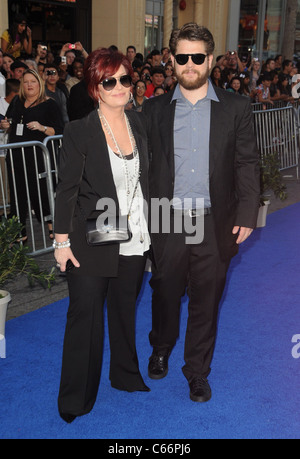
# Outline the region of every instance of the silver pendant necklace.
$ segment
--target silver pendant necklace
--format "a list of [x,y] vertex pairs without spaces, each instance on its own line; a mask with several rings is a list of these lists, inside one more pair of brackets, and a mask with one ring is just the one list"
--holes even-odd
[[[133,154],[133,158],[135,162],[134,173],[133,175],[130,175],[128,169],[128,165],[126,156],[121,150],[116,140],[113,132],[107,120],[99,108],[98,110],[99,116],[103,126],[106,131],[112,140],[114,144],[116,152],[121,159],[122,157],[124,167],[126,192],[129,197],[130,193],[130,183],[133,188],[135,186],[134,181],[138,182],[140,175],[140,167],[139,156],[137,146],[132,132],[131,127],[126,115],[124,113],[127,130],[131,145]],[[135,194],[137,188],[135,188]]]
[[[127,207],[129,207],[128,199],[130,194],[130,185],[134,190],[132,198],[132,204],[137,197],[137,214],[139,215],[139,206],[137,192],[138,189],[137,184],[138,184],[141,172],[140,167],[139,155],[137,147],[132,131],[130,124],[127,117],[125,113],[124,113],[127,130],[131,145],[133,153],[133,160],[135,161],[134,168],[134,172],[131,176],[129,173],[127,159],[125,154],[121,150],[116,140],[112,130],[107,120],[99,107],[98,111],[99,117],[102,123],[103,127],[106,131],[113,142],[115,147],[116,152],[123,161],[125,180],[125,184],[127,196]],[[138,219],[134,224],[139,225],[140,229],[140,242],[143,243],[144,239],[141,231],[140,218],[139,216]],[[128,218],[131,219],[130,209],[128,209]]]

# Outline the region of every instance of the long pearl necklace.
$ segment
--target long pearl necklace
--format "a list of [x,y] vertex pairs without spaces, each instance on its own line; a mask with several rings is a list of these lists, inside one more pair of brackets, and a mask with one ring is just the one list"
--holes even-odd
[[[125,177],[126,188],[126,192],[129,197],[130,193],[130,184],[135,188],[133,197],[135,197],[137,188],[136,185],[138,183],[140,175],[140,164],[138,151],[137,147],[132,131],[131,127],[126,114],[124,114],[126,123],[127,130],[130,141],[133,154],[134,161],[135,161],[134,173],[131,177],[128,170],[128,165],[126,156],[121,150],[116,140],[113,132],[107,120],[102,112],[98,108],[98,113],[103,126],[106,131],[112,140],[114,144],[116,152],[123,161]],[[134,183],[134,179],[136,179],[136,183]]]
[[[138,198],[137,193],[139,179],[141,174],[139,156],[137,147],[132,131],[131,127],[126,114],[124,114],[126,123],[127,130],[130,141],[133,154],[134,162],[135,160],[134,174],[130,177],[129,173],[126,155],[122,152],[116,140],[112,130],[107,120],[99,107],[98,111],[99,117],[102,123],[103,127],[106,131],[112,140],[114,144],[116,152],[120,158],[122,158],[124,167],[125,183],[127,196],[127,200],[130,194],[130,183],[134,190],[131,203],[132,205],[135,198]],[[143,243],[144,239],[142,234],[140,230],[140,242]],[[139,208],[138,199],[137,200],[137,212],[139,216]],[[131,218],[130,207],[128,210],[128,218]],[[140,217],[138,217],[138,221],[134,224],[138,224],[140,227]],[[130,204],[127,202],[128,208]]]

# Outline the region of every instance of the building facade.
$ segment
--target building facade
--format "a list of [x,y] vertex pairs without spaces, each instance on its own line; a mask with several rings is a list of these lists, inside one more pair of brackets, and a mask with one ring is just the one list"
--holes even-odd
[[[265,59],[281,52],[285,21],[286,0],[112,0],[108,2],[104,0],[0,0],[0,25],[2,32],[11,23],[16,12],[25,13],[33,33],[33,42],[44,41],[55,52],[63,43],[80,41],[88,51],[104,46],[116,45],[124,53],[128,45],[134,45],[139,53],[146,55],[149,51],[167,46],[172,29],[190,21],[194,21],[209,28],[214,36],[216,44],[215,56],[230,50],[237,50],[240,54],[252,52],[253,57]],[[300,16],[298,15],[297,33],[295,39],[295,53],[300,52]],[[300,8],[300,0],[297,1]]]

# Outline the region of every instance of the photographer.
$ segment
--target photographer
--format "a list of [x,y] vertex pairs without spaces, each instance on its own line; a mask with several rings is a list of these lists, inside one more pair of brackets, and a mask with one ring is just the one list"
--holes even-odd
[[241,61],[236,51],[227,51],[227,53],[218,60],[218,64],[223,70],[228,69],[234,70],[234,71],[238,72],[242,72],[245,70],[245,66]]
[[[77,42],[73,44],[69,43],[64,44],[63,47],[62,47],[59,55],[62,57],[67,56],[67,53],[71,51],[73,52],[74,56],[73,61],[77,55],[76,51],[82,55],[80,56],[84,59],[86,59],[88,57],[88,53],[87,52],[84,48],[82,44],[79,42]],[[68,60],[66,61],[67,65],[71,65],[73,62],[74,61],[68,62]]]
[[36,51],[36,55],[35,60],[37,64],[47,64],[47,45],[43,43],[38,43]]

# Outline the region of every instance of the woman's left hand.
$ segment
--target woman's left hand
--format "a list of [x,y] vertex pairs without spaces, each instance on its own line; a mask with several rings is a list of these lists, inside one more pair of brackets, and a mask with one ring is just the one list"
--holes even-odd
[[44,126],[42,126],[39,122],[35,121],[33,121],[26,124],[27,128],[34,131],[35,130],[40,131],[44,131]]

